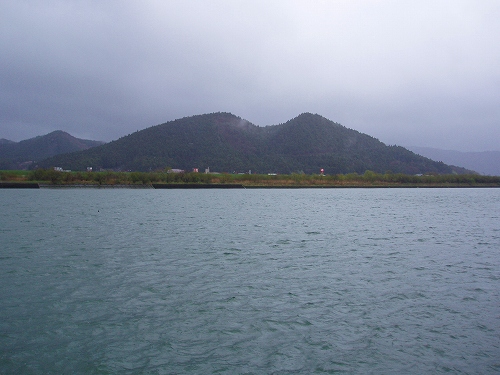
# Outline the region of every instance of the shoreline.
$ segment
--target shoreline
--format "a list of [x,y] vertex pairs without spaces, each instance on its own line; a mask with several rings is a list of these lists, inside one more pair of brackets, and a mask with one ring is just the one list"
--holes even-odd
[[360,184],[332,185],[254,185],[234,184],[222,184],[218,183],[210,184],[190,183],[176,184],[160,184],[156,183],[150,184],[119,184],[115,185],[81,184],[61,184],[39,183],[15,182],[0,182],[0,189],[345,189],[360,188],[364,189],[401,188],[500,188],[500,185],[492,184],[413,184],[415,183],[401,184],[373,185]]

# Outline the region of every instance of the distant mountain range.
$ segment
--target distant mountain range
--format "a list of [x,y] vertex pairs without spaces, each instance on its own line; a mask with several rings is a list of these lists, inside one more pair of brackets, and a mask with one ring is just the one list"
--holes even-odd
[[0,169],[25,169],[34,163],[52,156],[84,150],[103,144],[103,142],[76,138],[63,131],[55,131],[43,136],[39,136],[18,142],[14,142],[6,139],[0,139]]
[[206,168],[216,172],[289,173],[319,173],[321,169],[330,174],[372,171],[382,173],[388,172],[413,174],[426,173],[468,173],[466,169],[447,165],[442,162],[436,162],[398,146],[387,146],[375,138],[347,128],[316,114],[305,113],[283,124],[260,127],[229,113],[213,113],[183,118],[141,130],[112,142],[84,150],[56,156],[37,162],[38,167],[60,167],[73,170],[85,170],[87,166],[95,169],[146,171],[163,170],[169,167],[189,171],[197,167],[201,172]]
[[433,160],[441,161],[445,163],[459,166],[476,171],[477,172],[484,175],[489,175],[500,176],[500,151],[470,152],[464,152],[423,147],[416,147],[412,146],[407,148],[418,154],[429,158]]

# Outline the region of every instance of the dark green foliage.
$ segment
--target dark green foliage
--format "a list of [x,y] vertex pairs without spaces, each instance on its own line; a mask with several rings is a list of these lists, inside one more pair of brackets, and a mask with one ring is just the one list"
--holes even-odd
[[323,168],[326,174],[345,174],[354,172],[363,175],[367,169],[381,174],[390,169],[394,173],[417,174],[435,173],[439,174],[462,173],[467,171],[430,160],[397,146],[388,146],[372,137],[347,128],[318,115],[305,113],[281,125],[258,127],[230,113],[215,113],[188,117],[148,128],[104,145],[76,153],[56,156],[37,164],[41,167],[59,166],[65,169],[84,170],[88,167],[98,170],[132,171],[149,172],[163,170],[168,166],[189,172],[194,168],[199,168],[200,172],[209,167],[211,171],[234,173],[248,172],[257,173],[304,173],[308,174],[317,173]]

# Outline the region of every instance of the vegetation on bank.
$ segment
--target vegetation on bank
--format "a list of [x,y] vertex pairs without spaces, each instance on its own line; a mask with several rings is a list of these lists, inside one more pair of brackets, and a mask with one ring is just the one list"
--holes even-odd
[[58,185],[129,185],[162,184],[238,184],[246,186],[284,187],[339,186],[434,186],[500,186],[500,176],[464,175],[451,174],[445,175],[411,175],[387,172],[383,174],[367,171],[363,174],[352,173],[331,175],[305,174],[275,175],[251,174],[215,174],[193,173],[145,172],[63,172],[50,169],[39,169],[32,171],[0,171],[0,182],[35,182]]

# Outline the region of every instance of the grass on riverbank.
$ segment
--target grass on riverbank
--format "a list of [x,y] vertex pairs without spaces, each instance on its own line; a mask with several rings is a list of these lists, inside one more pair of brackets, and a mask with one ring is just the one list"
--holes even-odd
[[500,187],[500,176],[464,175],[411,175],[387,173],[383,174],[367,171],[361,175],[356,173],[331,175],[310,175],[302,174],[280,175],[246,174],[219,174],[185,173],[145,172],[62,172],[49,169],[40,169],[33,171],[0,171],[0,182],[36,182],[57,185],[128,185],[165,184],[238,184],[246,186],[279,187],[347,187],[422,186],[485,186]]

